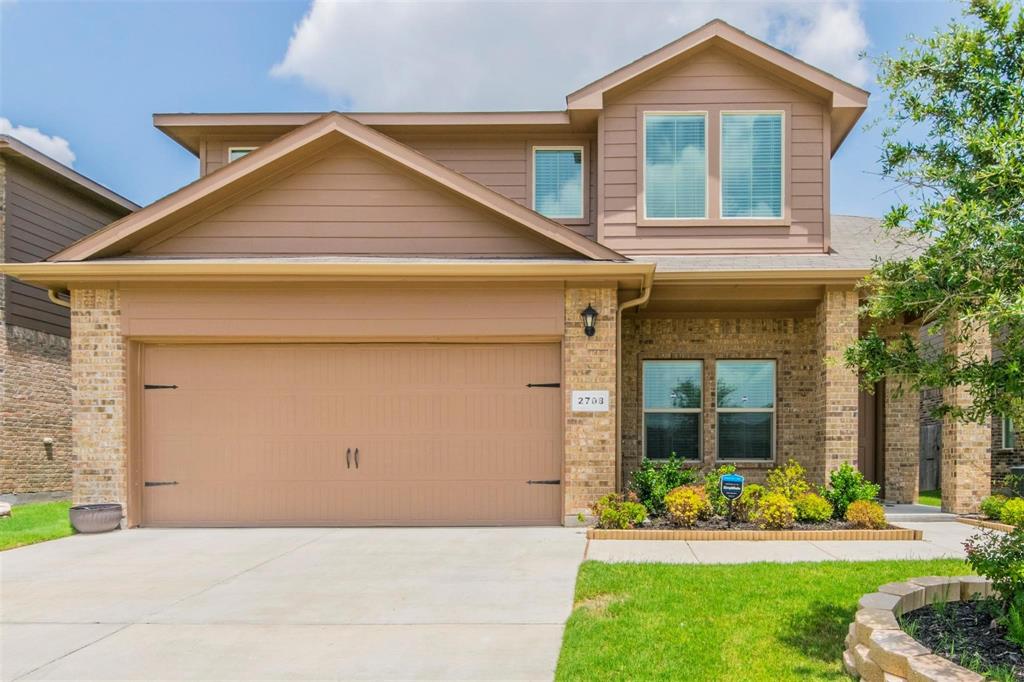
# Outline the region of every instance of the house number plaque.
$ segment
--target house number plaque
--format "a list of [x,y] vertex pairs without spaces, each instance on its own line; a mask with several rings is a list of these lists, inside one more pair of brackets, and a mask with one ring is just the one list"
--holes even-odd
[[609,412],[609,391],[605,390],[573,390],[571,396],[573,412]]

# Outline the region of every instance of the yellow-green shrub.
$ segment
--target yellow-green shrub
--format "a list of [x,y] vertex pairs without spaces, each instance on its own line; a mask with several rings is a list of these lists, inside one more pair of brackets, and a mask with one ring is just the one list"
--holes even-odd
[[1024,527],[1024,498],[1014,498],[1006,501],[1000,513],[1000,520],[1004,523],[1018,527]]
[[771,469],[766,475],[766,487],[769,492],[782,494],[790,500],[795,502],[802,495],[810,491],[810,487],[805,477],[805,470],[797,461],[789,460],[784,465]]
[[771,492],[762,496],[759,502],[757,512],[757,522],[760,527],[766,529],[783,529],[792,527],[795,521],[796,509],[794,504],[783,493]]
[[831,519],[833,511],[832,505],[821,496],[810,492],[806,492],[798,497],[795,501],[796,515],[797,520],[806,523],[823,523]]
[[858,500],[849,504],[846,513],[846,520],[857,528],[876,529],[884,529],[888,526],[885,516],[884,508],[876,502],[864,500]]
[[710,517],[712,513],[712,506],[704,487],[700,485],[688,485],[675,488],[668,493],[665,498],[666,516],[673,525],[684,527],[693,527],[698,521]]
[[755,520],[757,511],[757,507],[761,497],[765,494],[765,488],[757,484],[752,484],[744,487],[743,491],[740,497],[733,502],[733,511],[734,517],[737,521],[748,522]]
[[617,493],[609,493],[598,500],[593,507],[594,514],[599,528],[610,529],[631,529],[642,523],[646,518],[646,508],[636,500],[635,496],[626,497]]
[[983,515],[992,520],[999,520],[1003,509],[1008,499],[1005,495],[999,494],[996,494],[985,497],[980,504],[980,509]]

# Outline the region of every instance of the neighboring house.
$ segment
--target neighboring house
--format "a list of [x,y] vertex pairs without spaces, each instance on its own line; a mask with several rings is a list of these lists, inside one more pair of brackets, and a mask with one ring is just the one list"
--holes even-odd
[[[830,160],[866,108],[869,94],[717,20],[569,95],[564,111],[504,113],[161,114],[154,124],[198,157],[200,179],[42,262],[4,267],[22,280],[72,296],[78,501],[122,501],[129,525],[473,525],[574,523],[600,496],[622,488],[642,459],[677,455],[706,468],[730,461],[753,480],[789,457],[801,461],[817,484],[844,461],[861,465],[885,485],[886,497],[907,502],[917,496],[918,397],[891,386],[863,397],[841,354],[859,333],[857,283],[876,257],[897,253],[870,219],[830,215]],[[963,445],[954,437],[946,443],[954,476]]]
[[[49,301],[47,290],[5,276],[0,284],[0,436],[0,495],[70,492],[72,483],[71,384],[69,360],[69,309]],[[101,227],[139,208],[134,204],[10,136],[0,135],[0,247],[8,264],[40,261]]]

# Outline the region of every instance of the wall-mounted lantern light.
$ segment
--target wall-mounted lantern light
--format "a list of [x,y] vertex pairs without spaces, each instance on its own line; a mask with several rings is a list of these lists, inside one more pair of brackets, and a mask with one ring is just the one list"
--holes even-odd
[[595,325],[598,313],[592,306],[592,304],[588,304],[587,308],[580,313],[583,320],[585,334],[589,337],[594,336],[596,332]]

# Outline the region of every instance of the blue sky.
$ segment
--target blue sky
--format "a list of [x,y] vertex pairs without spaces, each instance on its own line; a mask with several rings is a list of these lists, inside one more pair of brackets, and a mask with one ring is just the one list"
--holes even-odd
[[[73,159],[73,168],[143,205],[195,179],[198,165],[194,157],[151,126],[152,113],[248,111],[560,109],[564,94],[717,16],[873,91],[872,106],[833,161],[832,212],[880,216],[895,198],[877,174],[879,133],[863,125],[880,116],[883,101],[870,67],[856,57],[862,49],[872,56],[897,49],[908,33],[927,34],[960,12],[957,3],[832,0],[817,2],[530,3],[464,2],[400,3],[258,2],[43,2],[0,0],[0,116],[44,150]],[[581,25],[589,40],[579,41],[565,29]]]

